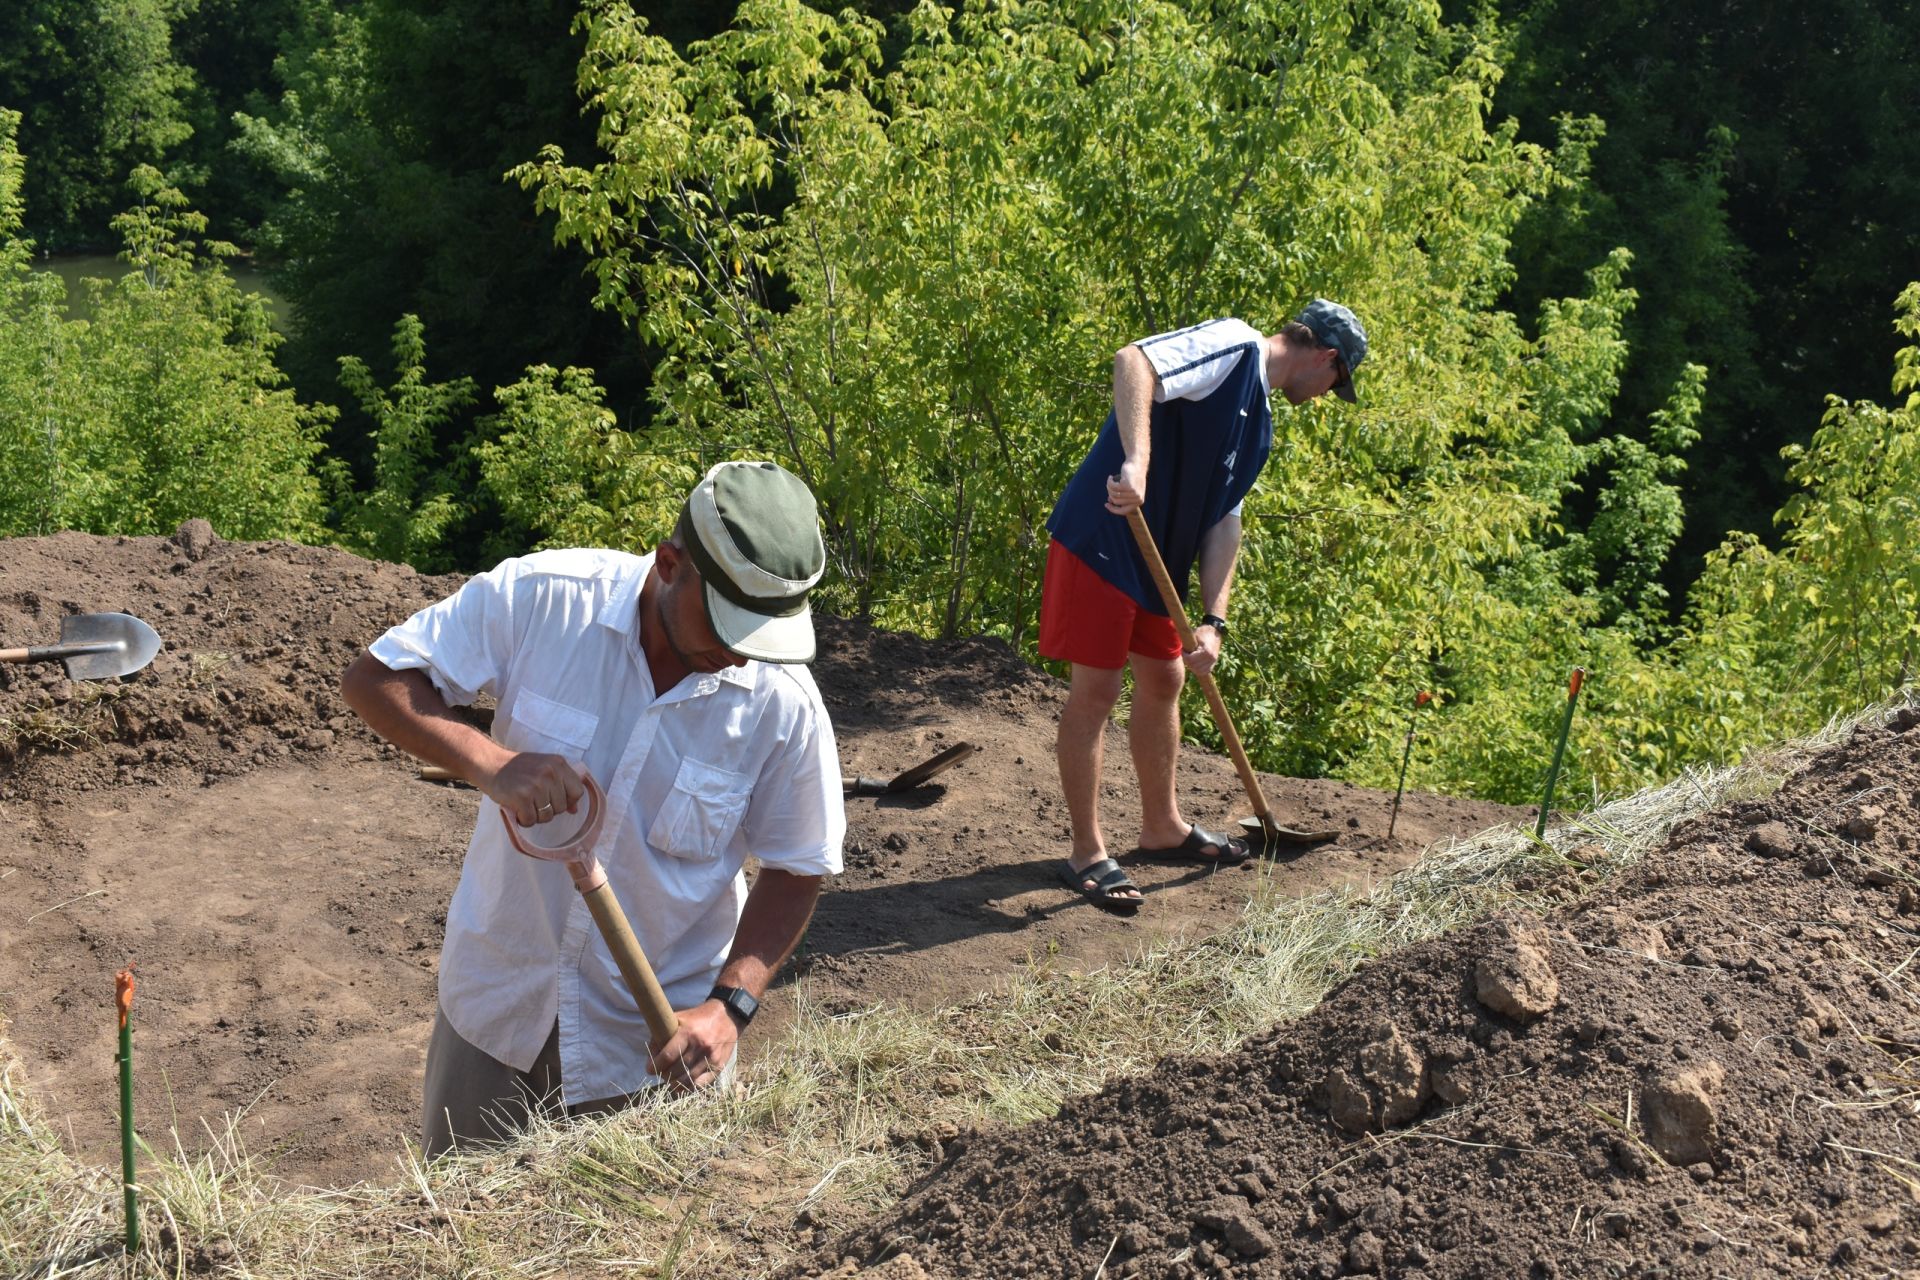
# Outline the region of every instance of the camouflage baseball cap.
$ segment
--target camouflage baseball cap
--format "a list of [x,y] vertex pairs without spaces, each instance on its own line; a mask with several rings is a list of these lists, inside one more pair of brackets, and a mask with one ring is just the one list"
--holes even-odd
[[1306,326],[1321,345],[1334,348],[1345,366],[1346,379],[1334,389],[1339,397],[1351,403],[1357,400],[1352,379],[1368,351],[1368,341],[1364,330],[1354,313],[1343,305],[1317,297],[1297,317],[1298,322]]

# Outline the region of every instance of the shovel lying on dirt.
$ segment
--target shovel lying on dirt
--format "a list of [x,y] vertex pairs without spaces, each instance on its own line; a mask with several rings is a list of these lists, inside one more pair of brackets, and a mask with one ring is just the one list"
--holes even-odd
[[63,661],[70,680],[98,680],[132,674],[148,665],[163,645],[160,638],[146,622],[123,613],[68,615],[61,620],[61,643],[45,646],[0,649],[0,662],[30,662]]
[[[1248,759],[1227,708],[1210,672],[1196,676],[1244,787],[1255,810],[1255,818],[1242,820],[1238,824],[1256,849],[1269,848],[1278,843],[1310,844],[1335,839],[1337,831],[1300,831],[1278,825],[1273,818],[1262,789]],[[1136,508],[1127,513],[1128,523],[1170,618],[1174,621],[1185,653],[1198,648],[1194,632],[1140,509]]]
[[510,842],[517,851],[532,858],[565,863],[643,1016],[649,1026],[651,1047],[657,1051],[676,1033],[678,1022],[593,851],[605,818],[604,794],[590,774],[581,770],[588,806],[584,822],[570,839],[556,847],[531,844],[521,839],[523,830],[503,808],[500,814]]
[[865,777],[843,778],[843,793],[847,796],[873,796],[898,793],[919,787],[941,772],[971,756],[979,749],[976,744],[961,742],[950,747],[924,762],[887,779]]

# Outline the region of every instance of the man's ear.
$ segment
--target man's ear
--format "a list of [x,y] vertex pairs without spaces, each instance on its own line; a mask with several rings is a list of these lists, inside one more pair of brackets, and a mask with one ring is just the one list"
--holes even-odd
[[684,549],[669,541],[663,541],[655,548],[655,568],[663,582],[671,582],[684,562],[686,554]]

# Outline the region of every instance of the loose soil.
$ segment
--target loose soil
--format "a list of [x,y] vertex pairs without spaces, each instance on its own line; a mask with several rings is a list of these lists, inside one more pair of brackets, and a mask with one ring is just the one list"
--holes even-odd
[[[460,584],[323,548],[226,542],[192,521],[169,539],[64,535],[0,543],[0,645],[52,643],[64,614],[119,609],[151,621],[167,645],[151,667],[121,682],[70,684],[58,666],[0,667],[0,1007],[36,1100],[83,1157],[110,1164],[117,1149],[112,973],[136,962],[137,1109],[148,1141],[196,1152],[231,1135],[286,1179],[330,1185],[393,1176],[404,1138],[412,1133],[444,915],[478,806],[473,790],[421,781],[411,761],[368,735],[337,698],[337,674],[374,636]],[[1409,793],[1393,841],[1383,839],[1391,797],[1337,782],[1263,779],[1278,820],[1293,827],[1336,829],[1339,839],[1297,856],[1218,873],[1126,858],[1149,901],[1132,921],[1094,911],[1053,882],[1067,836],[1050,746],[1064,687],[994,641],[930,642],[823,617],[816,678],[832,713],[846,772],[886,777],[959,740],[980,744],[980,753],[913,794],[850,801],[846,869],[825,895],[805,945],[746,1045],[747,1056],[776,1051],[797,979],[817,1005],[852,1009],[884,1000],[929,1006],[994,988],[1039,955],[1083,968],[1114,961],[1158,935],[1211,932],[1238,918],[1260,874],[1293,893],[1390,876],[1428,843],[1515,817],[1501,806]],[[1247,811],[1229,762],[1192,749],[1182,754],[1180,791],[1190,816],[1216,827]],[[1138,829],[1123,733],[1109,734],[1105,810],[1110,838],[1122,851]]]
[[884,1219],[834,1241],[793,1274],[884,1277],[1436,1277],[1920,1275],[1920,985],[1912,964],[1920,950],[1920,710],[1905,708],[1816,757],[1774,794],[1680,824],[1666,845],[1602,891],[1543,917],[1513,913],[1379,960],[1328,996],[1314,1012],[1213,1061],[1178,1058],[1070,1104],[1048,1122],[952,1140],[933,1169]]

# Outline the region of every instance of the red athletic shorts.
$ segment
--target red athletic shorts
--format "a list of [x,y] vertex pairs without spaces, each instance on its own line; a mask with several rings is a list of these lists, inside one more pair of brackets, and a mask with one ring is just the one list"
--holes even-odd
[[1171,618],[1143,610],[1130,596],[1098,575],[1089,565],[1057,543],[1051,542],[1045,569],[1038,645],[1042,656],[1113,671],[1125,666],[1129,652],[1160,660],[1174,660],[1182,655],[1179,633]]

